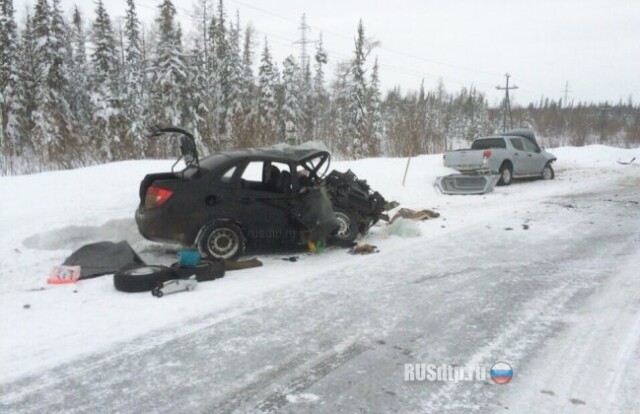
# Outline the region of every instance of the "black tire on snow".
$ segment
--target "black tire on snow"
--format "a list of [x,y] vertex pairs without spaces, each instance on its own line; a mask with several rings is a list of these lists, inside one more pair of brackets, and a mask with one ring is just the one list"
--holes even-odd
[[225,271],[225,266],[223,260],[201,260],[196,266],[182,267],[177,262],[172,264],[171,268],[178,278],[188,278],[195,274],[197,282],[209,281],[224,277]]
[[359,234],[359,224],[354,214],[344,209],[334,207],[334,214],[339,223],[339,226],[335,233],[330,237],[329,241],[340,244],[351,243],[355,241]]
[[125,292],[141,292],[150,291],[159,285],[157,284],[176,278],[175,273],[169,268],[165,266],[140,266],[119,271],[114,274],[114,285],[117,290]]
[[246,244],[244,235],[239,226],[230,221],[219,220],[206,225],[202,228],[196,241],[196,246],[201,255],[208,260],[236,260],[243,254]]
[[499,170],[500,178],[497,184],[497,185],[502,186],[507,186],[511,184],[512,180],[513,169],[511,165],[507,163],[503,163]]
[[551,165],[551,163],[547,163],[544,168],[541,174],[542,179],[547,180],[553,180],[555,177],[555,173]]

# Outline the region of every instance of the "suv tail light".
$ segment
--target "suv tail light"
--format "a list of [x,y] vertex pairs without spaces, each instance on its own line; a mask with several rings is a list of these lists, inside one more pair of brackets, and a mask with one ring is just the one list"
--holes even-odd
[[165,203],[172,195],[173,191],[165,188],[150,186],[147,190],[145,197],[144,204],[145,209],[151,209],[159,207]]
[[483,159],[487,159],[491,157],[492,153],[489,149],[487,149],[483,151]]

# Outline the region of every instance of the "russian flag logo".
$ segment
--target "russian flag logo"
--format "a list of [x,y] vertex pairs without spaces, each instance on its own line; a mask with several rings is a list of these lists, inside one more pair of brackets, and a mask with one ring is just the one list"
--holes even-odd
[[513,375],[513,371],[512,367],[508,364],[504,362],[498,362],[491,368],[490,372],[490,376],[494,383],[499,384],[506,384],[511,381]]

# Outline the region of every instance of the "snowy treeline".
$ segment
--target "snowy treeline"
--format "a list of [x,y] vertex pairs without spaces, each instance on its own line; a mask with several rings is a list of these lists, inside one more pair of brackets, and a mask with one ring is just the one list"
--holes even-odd
[[[88,22],[77,7],[69,17],[61,11],[60,0],[37,0],[18,26],[11,0],[0,0],[0,107],[2,111],[1,173],[8,174],[73,167],[124,159],[152,157],[172,158],[176,153],[174,141],[146,138],[150,129],[162,125],[178,125],[193,131],[203,154],[232,147],[267,146],[280,142],[297,143],[310,140],[323,140],[338,157],[358,158],[382,155],[398,156],[440,151],[501,128],[502,110],[490,108],[484,95],[471,86],[450,94],[442,83],[433,91],[402,92],[397,88],[382,94],[378,61],[373,55],[376,43],[368,40],[361,21],[355,32],[352,58],[339,64],[330,80],[325,71],[329,57],[320,40],[310,61],[303,62],[291,55],[280,64],[273,59],[267,39],[258,39],[252,25],[241,26],[239,14],[230,19],[221,0],[212,8],[208,0],[198,0],[197,24],[185,35],[177,21],[177,10],[171,0],[162,0],[151,29],[146,29],[138,17],[135,0],[127,0],[126,15],[117,25],[107,13],[102,0],[96,0],[93,20]],[[538,104],[514,110],[514,125],[531,125],[549,140],[546,145],[599,142],[629,145],[640,142],[640,109],[631,102],[612,106],[585,104],[566,106],[545,99]]]

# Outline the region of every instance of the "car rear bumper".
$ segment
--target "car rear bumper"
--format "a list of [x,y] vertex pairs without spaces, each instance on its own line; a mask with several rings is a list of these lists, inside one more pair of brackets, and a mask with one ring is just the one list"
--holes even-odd
[[180,244],[186,246],[191,246],[194,244],[196,235],[191,232],[185,231],[185,225],[178,220],[167,218],[167,214],[161,209],[152,209],[146,210],[141,206],[136,209],[135,216],[136,223],[140,234],[146,239],[159,242]]

